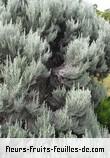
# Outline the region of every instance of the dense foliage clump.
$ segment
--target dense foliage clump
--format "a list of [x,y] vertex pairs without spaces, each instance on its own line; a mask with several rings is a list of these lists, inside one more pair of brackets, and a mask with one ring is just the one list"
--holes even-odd
[[93,7],[80,0],[41,0],[43,1],[35,0],[1,0],[0,3],[0,113],[1,137],[106,137],[108,136],[104,131],[100,126],[95,115],[94,110],[106,96],[106,92],[100,84],[94,80],[94,77],[98,75],[102,77],[109,72],[110,68],[110,26],[108,22],[98,17]]

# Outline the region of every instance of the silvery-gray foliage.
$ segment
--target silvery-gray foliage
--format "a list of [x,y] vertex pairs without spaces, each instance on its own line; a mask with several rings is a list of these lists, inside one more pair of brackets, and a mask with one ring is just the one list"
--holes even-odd
[[1,127],[0,136],[3,137],[79,137],[85,135],[84,137],[106,137],[107,133],[100,129],[100,126],[94,113],[94,109],[106,95],[105,91],[99,84],[94,82],[94,76],[97,74],[107,74],[109,69],[110,53],[110,25],[101,18],[97,17],[94,8],[82,1],[76,0],[41,0],[43,1],[35,0],[0,0],[0,123]]

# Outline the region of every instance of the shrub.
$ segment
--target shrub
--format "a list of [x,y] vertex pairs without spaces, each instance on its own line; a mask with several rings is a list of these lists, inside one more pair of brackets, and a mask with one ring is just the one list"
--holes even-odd
[[[110,25],[101,18],[97,17],[96,13],[92,6],[90,6],[83,1],[75,0],[41,0],[43,1],[35,0],[11,0],[3,1],[0,1],[0,113],[1,137],[75,137],[80,136],[103,137],[96,117],[94,113],[94,106],[96,107],[99,103],[102,97],[105,97],[106,95],[101,86],[95,83],[93,79],[96,73],[101,74],[108,73],[110,51],[109,46],[110,38]],[[5,130],[5,136],[3,133]]]

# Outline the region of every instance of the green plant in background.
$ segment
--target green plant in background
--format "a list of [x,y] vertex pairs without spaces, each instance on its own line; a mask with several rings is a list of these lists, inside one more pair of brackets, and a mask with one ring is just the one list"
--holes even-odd
[[103,100],[100,104],[96,109],[95,111],[96,111],[97,116],[98,120],[101,124],[109,129],[110,132],[110,97],[106,98],[108,99]]
[[110,22],[110,11],[103,11],[105,12],[97,10],[97,14],[102,17],[106,20]]

